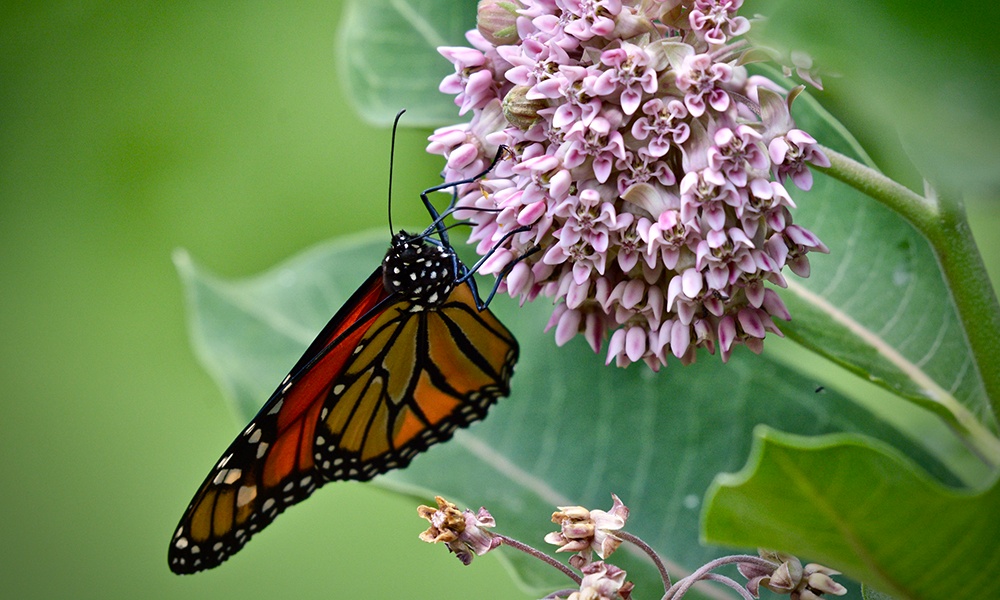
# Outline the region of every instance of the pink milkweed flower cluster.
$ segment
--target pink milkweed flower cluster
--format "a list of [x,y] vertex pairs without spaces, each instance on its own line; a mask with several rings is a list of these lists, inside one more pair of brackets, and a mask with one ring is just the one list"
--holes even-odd
[[479,28],[466,34],[471,46],[438,49],[456,68],[440,85],[471,121],[439,129],[429,139],[428,152],[446,156],[445,180],[467,179],[486,169],[501,144],[510,148],[515,159],[503,161],[485,178],[460,188],[457,206],[475,209],[460,213],[473,222],[471,238],[483,255],[496,248],[481,272],[498,274],[510,268],[501,289],[524,302],[543,296],[554,298],[555,309],[549,324],[560,346],[580,332],[597,353],[610,333],[606,360],[622,366],[642,360],[655,370],[672,354],[686,364],[693,361],[700,346],[727,359],[738,343],[760,353],[766,332],[780,334],[772,318],[790,319],[786,307],[769,284],[785,287],[784,267],[801,276],[809,276],[808,252],[828,252],[817,236],[792,221],[793,202],[784,183],[807,189],[813,184],[808,165],[830,165],[811,135],[795,127],[788,108],[800,88],[787,92],[765,77],[747,75],[748,44],[740,39],[751,23],[737,13],[743,0],[481,0]]

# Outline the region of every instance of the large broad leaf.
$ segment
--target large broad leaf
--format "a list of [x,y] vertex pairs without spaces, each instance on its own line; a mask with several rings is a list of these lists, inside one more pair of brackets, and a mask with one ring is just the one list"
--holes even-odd
[[[656,547],[669,561],[678,576],[725,552],[698,544],[698,519],[703,495],[715,473],[739,468],[750,449],[752,428],[761,423],[801,434],[861,432],[903,449],[938,476],[955,482],[937,462],[870,413],[832,391],[817,395],[815,381],[765,357],[738,351],[726,366],[707,354],[689,368],[674,363],[655,376],[640,364],[625,370],[606,366],[583,342],[556,349],[550,335],[542,332],[550,309],[539,303],[519,309],[502,297],[492,307],[517,336],[522,350],[510,398],[500,401],[488,418],[420,457],[408,469],[378,478],[377,483],[417,493],[426,501],[431,491],[492,510],[501,531],[537,545],[552,526],[547,520],[555,505],[577,504],[608,508],[611,493],[618,493],[633,511],[629,529]],[[195,267],[184,252],[175,257],[187,289],[194,341],[199,355],[234,401],[241,416],[250,418],[314,335],[379,261],[387,244],[381,236],[320,246],[257,278],[236,282],[223,282]],[[517,556],[518,573],[533,587],[551,589],[567,582]],[[658,578],[647,562],[625,561],[644,598],[658,588]]]
[[[987,440],[997,426],[949,293],[928,242],[900,216],[856,190],[818,173],[811,191],[793,194],[799,207],[794,219],[818,234],[830,248],[831,257],[813,257],[811,276],[806,280],[792,279],[782,296],[794,318],[780,327],[798,342],[899,395],[931,409],[957,427]],[[864,160],[854,140],[811,97],[801,95],[793,110],[797,125],[813,134],[821,143]]]
[[443,2],[439,0],[350,0],[346,4],[337,35],[337,50],[341,77],[345,82],[349,97],[359,114],[371,123],[387,125],[401,108],[407,108],[406,126],[428,126],[456,121],[457,108],[452,98],[438,91],[438,85],[445,76],[455,70],[435,49],[440,46],[469,45],[462,34],[475,25],[475,1]]
[[[1000,487],[996,483],[982,492],[961,491],[942,486],[893,449],[856,436],[835,435],[809,439],[776,432],[764,427],[757,430],[751,459],[740,473],[718,477],[708,495],[704,532],[709,541],[732,545],[758,544],[800,554],[836,568],[898,598],[919,599],[980,598],[994,596],[1000,565],[1000,517]],[[929,547],[934,560],[928,563],[924,549]]]

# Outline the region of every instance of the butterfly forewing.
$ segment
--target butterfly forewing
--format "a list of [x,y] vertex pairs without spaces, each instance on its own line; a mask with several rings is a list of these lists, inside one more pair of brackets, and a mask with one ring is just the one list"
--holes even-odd
[[173,537],[168,555],[170,568],[177,573],[190,573],[216,566],[241,548],[251,536],[271,522],[284,508],[309,496],[323,481],[314,468],[312,447],[323,399],[328,394],[330,385],[344,369],[352,349],[378,314],[377,308],[389,295],[382,285],[382,269],[378,269],[357,291],[320,333],[293,369],[251,422],[227,449],[195,495]]
[[228,558],[287,507],[301,501],[329,480],[365,480],[391,469],[406,466],[415,455],[432,444],[450,438],[455,430],[483,417],[496,399],[509,393],[509,380],[519,351],[512,335],[486,308],[479,310],[471,286],[454,284],[465,271],[449,246],[427,244],[418,238],[397,233],[381,267],[356,292],[326,326],[250,424],[228,448],[195,495],[171,541],[168,564],[175,573],[191,573],[216,566]]

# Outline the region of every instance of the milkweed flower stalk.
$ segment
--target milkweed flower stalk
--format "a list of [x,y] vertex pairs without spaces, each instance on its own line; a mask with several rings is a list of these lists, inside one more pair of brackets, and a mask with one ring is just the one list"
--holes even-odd
[[482,256],[495,249],[480,272],[498,274],[510,269],[500,288],[523,302],[545,295],[556,303],[549,325],[560,345],[580,333],[597,353],[608,338],[607,361],[623,366],[640,360],[657,370],[672,355],[687,365],[701,346],[726,361],[737,344],[760,353],[766,332],[780,334],[772,319],[790,319],[789,312],[769,284],[783,288],[785,267],[801,277],[809,275],[808,253],[829,251],[814,233],[793,222],[790,210],[795,206],[785,184],[808,190],[813,181],[808,166],[830,164],[809,134],[795,127],[789,108],[800,88],[786,91],[765,77],[749,75],[743,64],[751,48],[742,38],[751,22],[738,14],[743,0],[481,0],[478,29],[466,33],[471,47],[443,47],[438,51],[455,65],[455,73],[443,79],[439,89],[454,96],[460,115],[472,115],[469,122],[435,130],[426,150],[446,157],[445,181],[466,179],[486,168],[501,145],[510,148],[515,159],[502,161],[486,178],[459,188],[456,205],[473,224],[470,238]]
[[[572,580],[574,587],[549,594],[546,598],[565,598],[571,600],[628,600],[635,586],[624,570],[608,561],[622,544],[631,544],[651,558],[660,572],[664,600],[676,600],[684,597],[697,582],[713,581],[728,587],[744,599],[758,598],[762,587],[779,594],[787,594],[794,600],[817,600],[826,594],[837,596],[846,594],[846,589],[831,578],[839,572],[817,564],[802,565],[797,557],[761,548],[759,556],[733,555],[713,560],[673,583],[662,558],[650,545],[625,530],[630,511],[617,495],[612,494],[611,510],[591,510],[581,506],[563,506],[552,514],[552,522],[559,525],[559,530],[545,535],[545,541],[558,547],[555,552],[573,552],[568,566],[529,545],[494,531],[497,523],[486,509],[459,511],[456,505],[440,497],[436,497],[437,507],[419,506],[418,515],[431,522],[431,527],[420,535],[421,540],[432,543],[441,542],[467,567],[475,557],[505,546],[524,552],[563,572]],[[726,565],[736,565],[739,572],[747,581],[743,583],[714,571]]]

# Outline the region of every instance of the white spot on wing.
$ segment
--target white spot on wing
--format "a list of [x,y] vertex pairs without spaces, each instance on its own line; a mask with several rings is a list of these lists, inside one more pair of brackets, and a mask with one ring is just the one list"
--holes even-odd
[[256,486],[241,486],[238,491],[237,496],[237,507],[243,507],[253,500],[257,494],[257,490]]

